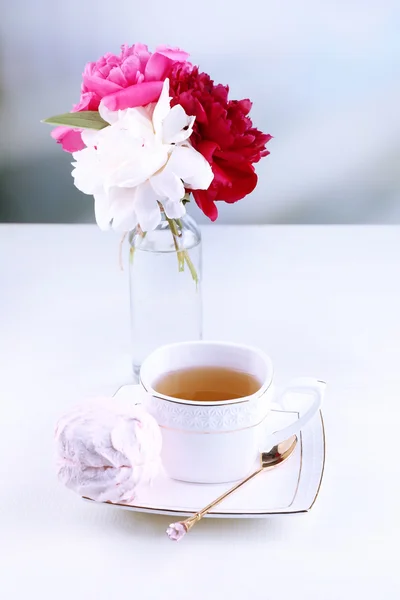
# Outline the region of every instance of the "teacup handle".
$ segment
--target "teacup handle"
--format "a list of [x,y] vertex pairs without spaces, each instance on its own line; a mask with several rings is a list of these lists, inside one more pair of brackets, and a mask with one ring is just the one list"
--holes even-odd
[[272,447],[277,444],[288,439],[292,436],[298,434],[315,415],[319,410],[322,404],[326,386],[325,382],[311,378],[300,378],[293,381],[282,389],[275,401],[284,408],[283,403],[284,397],[289,393],[303,393],[313,396],[313,401],[307,410],[294,422],[280,430],[273,432],[267,439],[268,446]]

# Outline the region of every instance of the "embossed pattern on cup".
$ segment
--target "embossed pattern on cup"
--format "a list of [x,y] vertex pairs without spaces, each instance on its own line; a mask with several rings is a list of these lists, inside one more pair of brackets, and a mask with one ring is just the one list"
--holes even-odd
[[177,401],[169,401],[153,396],[148,395],[144,400],[145,408],[154,416],[161,427],[199,432],[203,431],[207,432],[232,431],[257,425],[264,419],[268,411],[269,403],[269,395],[267,391],[261,396],[250,400],[245,404],[219,404],[215,406],[205,406],[182,404]]

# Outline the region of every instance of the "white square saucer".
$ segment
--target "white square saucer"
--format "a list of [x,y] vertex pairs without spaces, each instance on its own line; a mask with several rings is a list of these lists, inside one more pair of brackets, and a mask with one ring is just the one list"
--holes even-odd
[[[291,457],[280,466],[263,472],[225,500],[206,516],[217,518],[259,518],[308,512],[316,501],[322,481],[325,461],[325,435],[322,415],[320,412],[298,436],[298,443]],[[170,479],[166,474],[160,473],[149,486],[142,488],[139,497],[131,504],[104,504],[133,511],[187,517],[203,507],[230,488],[234,484],[198,484],[182,482]],[[298,412],[277,409],[272,410],[268,418],[268,430],[273,431],[279,429],[300,416]],[[128,385],[119,389],[114,397],[126,396],[130,397],[134,386]]]

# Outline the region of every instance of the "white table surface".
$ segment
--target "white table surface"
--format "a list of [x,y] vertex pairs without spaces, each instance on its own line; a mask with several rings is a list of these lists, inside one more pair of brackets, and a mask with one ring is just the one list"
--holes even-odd
[[278,383],[293,376],[311,375],[329,381],[324,413],[327,439],[327,459],[324,480],[317,503],[309,514],[269,520],[203,520],[180,545],[169,542],[164,532],[170,517],[136,514],[86,503],[56,482],[53,458],[53,429],[59,415],[86,395],[111,393],[131,379],[129,361],[129,321],[127,273],[118,270],[118,237],[102,233],[94,226],[0,226],[0,597],[5,599],[115,600],[119,598],[193,600],[209,598],[344,600],[356,598],[392,600],[399,597],[400,474],[398,437],[400,410],[400,227],[220,227],[215,225],[204,228],[204,281],[205,337],[257,344],[273,358]]

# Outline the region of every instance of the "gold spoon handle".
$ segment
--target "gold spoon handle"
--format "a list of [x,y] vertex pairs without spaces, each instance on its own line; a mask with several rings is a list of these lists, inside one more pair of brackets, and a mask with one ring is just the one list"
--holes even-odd
[[166,533],[171,540],[178,541],[199,521],[214,507],[224,500],[224,499],[237,490],[260,473],[265,470],[271,469],[285,461],[291,456],[297,443],[297,436],[293,436],[285,442],[285,446],[289,446],[283,452],[280,448],[282,444],[275,446],[267,453],[262,453],[261,458],[262,464],[260,468],[238,483],[195,514],[183,521],[173,523],[167,528]]
[[262,467],[256,471],[249,475],[248,477],[236,484],[231,488],[202,509],[185,520],[181,522],[187,531],[188,531],[199,521],[213,508],[221,502],[227,497],[249,481],[265,469]]

